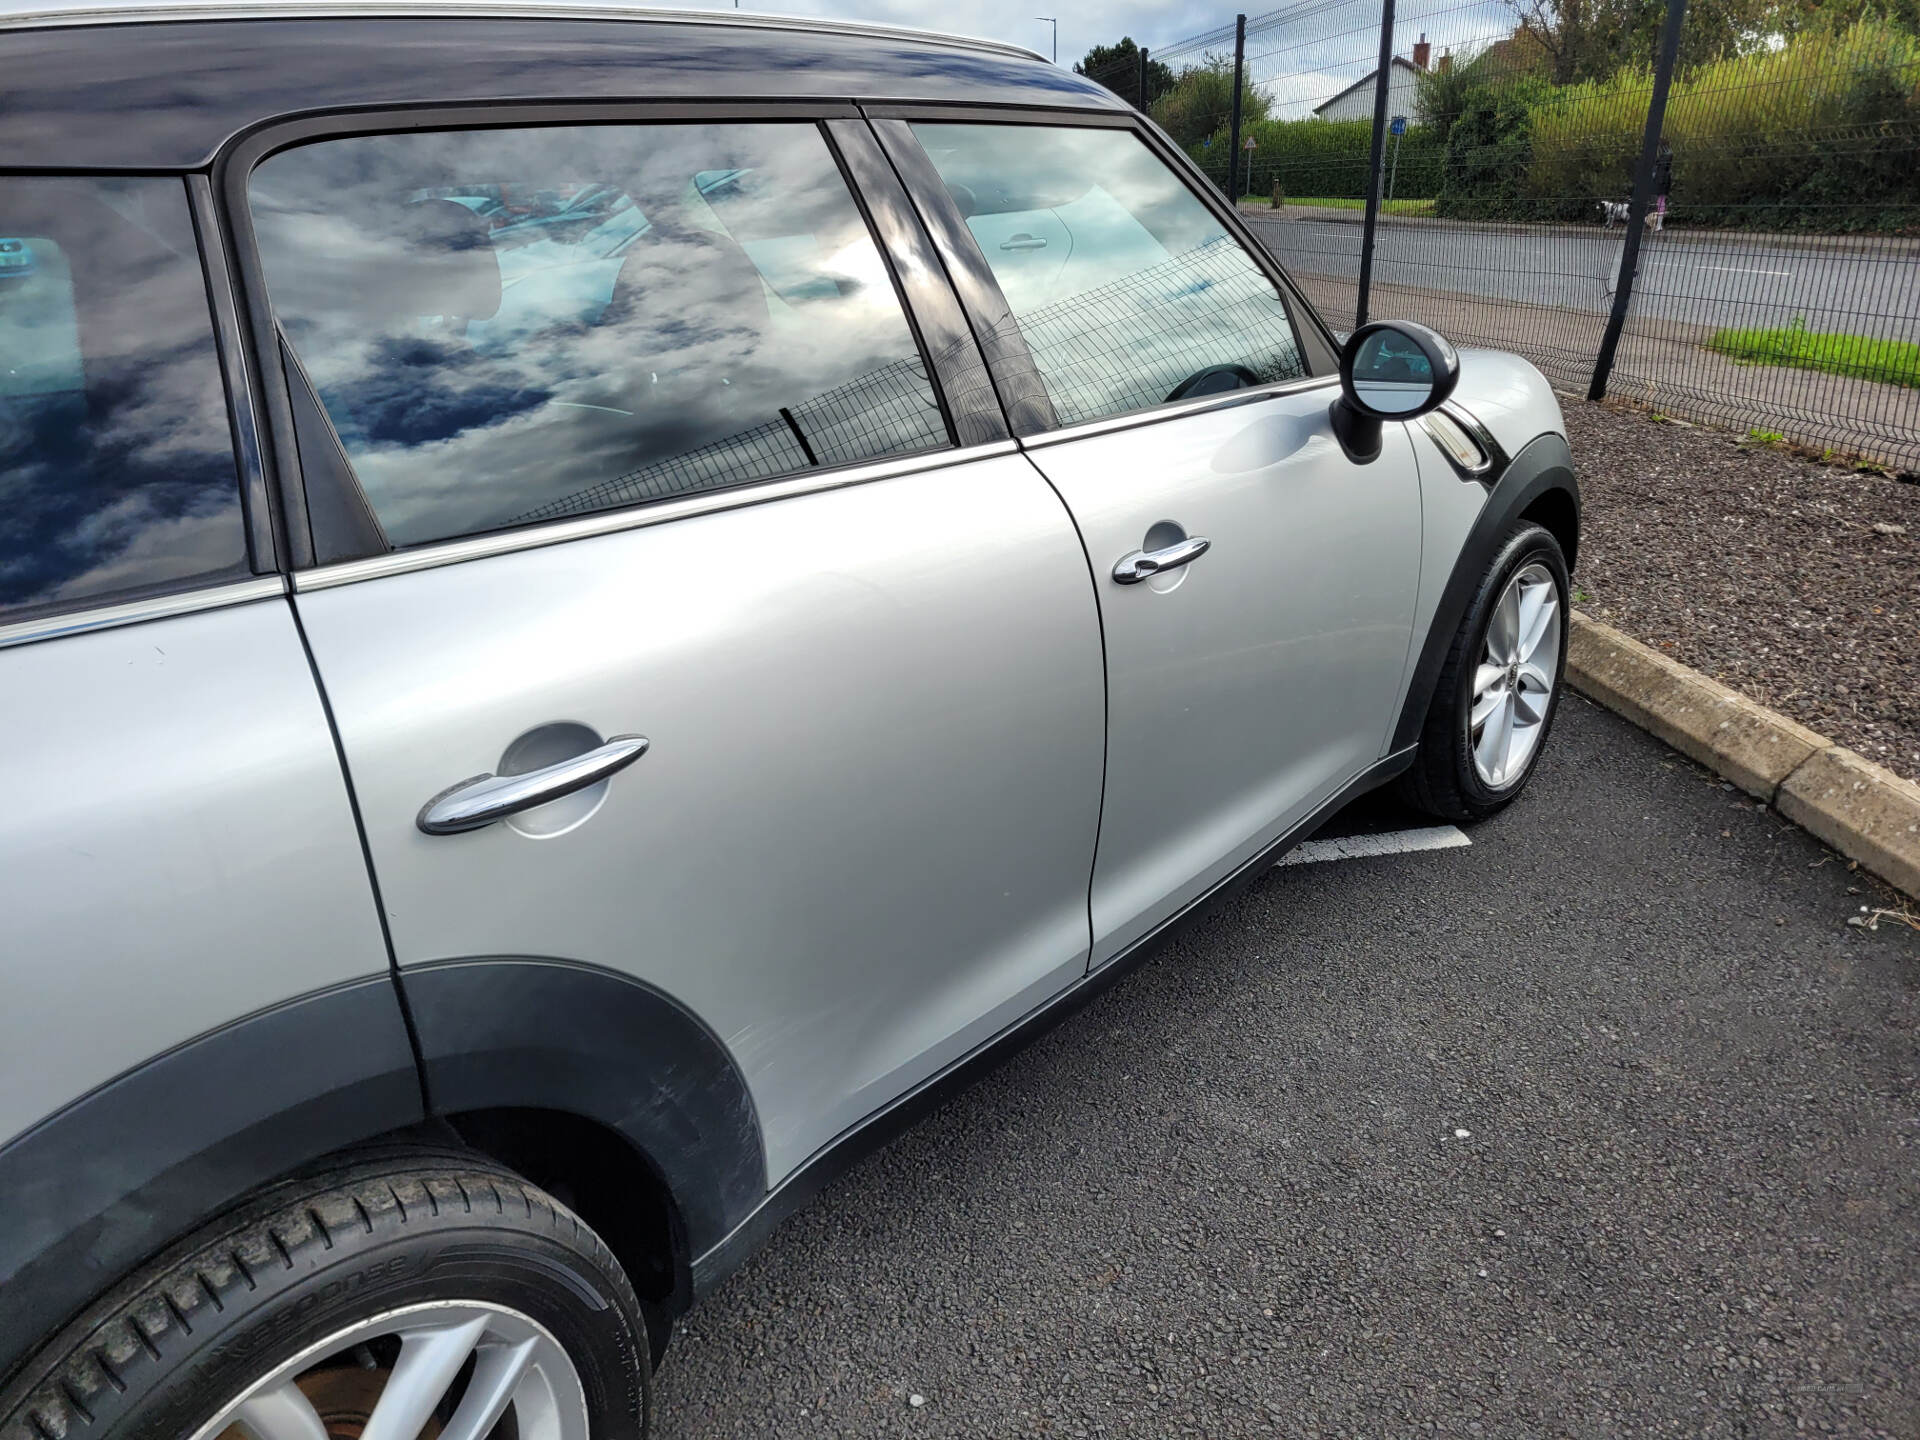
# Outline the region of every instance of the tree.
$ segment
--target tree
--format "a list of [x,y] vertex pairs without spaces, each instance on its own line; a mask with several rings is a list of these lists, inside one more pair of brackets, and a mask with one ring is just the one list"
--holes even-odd
[[1147,96],[1141,97],[1134,94],[1139,85],[1139,48],[1130,36],[1123,36],[1115,46],[1095,45],[1073,68],[1075,73],[1091,78],[1143,110],[1177,83],[1170,67],[1149,57],[1146,80]]
[[1789,34],[1818,29],[1840,30],[1857,20],[1879,17],[1900,26],[1910,33],[1920,34],[1920,0],[1869,0],[1863,5],[1860,0],[1782,0],[1779,29]]
[[[1558,86],[1600,79],[1629,64],[1651,69],[1656,61],[1667,8],[1656,0],[1503,0],[1518,24],[1511,40],[1527,42],[1545,56],[1548,76]],[[1810,0],[1689,0],[1681,37],[1679,64],[1683,69],[1753,51],[1764,46],[1790,13],[1802,11]]]
[[[1182,148],[1188,148],[1224,129],[1230,122],[1233,91],[1233,65],[1230,58],[1213,56],[1201,64],[1184,68],[1169,89],[1152,103],[1151,116]],[[1270,99],[1247,80],[1243,73],[1241,95],[1243,125],[1268,119],[1271,107]]]

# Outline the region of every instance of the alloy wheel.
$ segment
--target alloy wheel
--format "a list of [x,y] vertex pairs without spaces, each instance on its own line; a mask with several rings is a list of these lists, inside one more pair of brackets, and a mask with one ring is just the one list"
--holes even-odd
[[1559,667],[1561,624],[1559,595],[1553,576],[1544,565],[1535,562],[1520,569],[1507,584],[1489,622],[1474,680],[1468,728],[1475,769],[1481,781],[1497,791],[1523,776],[1543,736]]
[[589,1440],[587,1404],[579,1375],[560,1343],[537,1321],[502,1306],[464,1301],[425,1303],[385,1312],[333,1333],[256,1380],[195,1434],[194,1440],[495,1440]]

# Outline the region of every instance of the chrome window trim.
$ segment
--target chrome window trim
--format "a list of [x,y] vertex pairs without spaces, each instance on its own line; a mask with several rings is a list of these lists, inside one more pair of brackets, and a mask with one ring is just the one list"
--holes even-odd
[[1315,376],[1309,375],[1193,400],[1167,403],[1147,409],[1075,424],[1022,438],[1021,444],[1028,449],[1040,449],[1053,445],[1253,403],[1275,396],[1321,388],[1338,388],[1338,375]]
[[288,589],[284,576],[272,575],[194,590],[185,590],[123,603],[76,610],[0,626],[0,648],[221,608],[282,596]]
[[764,482],[754,482],[698,494],[543,523],[518,529],[456,538],[397,552],[302,570],[292,577],[296,592],[307,592],[651,526],[682,519],[905,476],[1017,453],[1019,447],[1010,439],[972,447],[952,448]]
[[232,4],[210,3],[41,10],[0,16],[0,30],[15,29],[240,19],[401,18],[492,18],[612,20],[838,34],[865,38],[906,39],[964,50],[1005,55],[1047,63],[1037,51],[1007,43],[904,26],[735,11],[655,9],[607,4],[547,3],[535,0],[506,3],[469,0],[339,0],[330,3],[265,4],[258,0],[241,0]]

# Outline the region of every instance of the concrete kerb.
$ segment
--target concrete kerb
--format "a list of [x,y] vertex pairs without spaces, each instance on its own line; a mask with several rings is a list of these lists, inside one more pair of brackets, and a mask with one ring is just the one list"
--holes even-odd
[[1576,611],[1569,640],[1567,680],[1574,688],[1701,763],[1909,895],[1920,897],[1920,787],[1615,629]]

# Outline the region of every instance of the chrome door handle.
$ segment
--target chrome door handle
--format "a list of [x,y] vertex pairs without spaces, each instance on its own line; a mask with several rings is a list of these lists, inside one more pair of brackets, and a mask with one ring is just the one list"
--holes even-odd
[[1037,237],[1025,232],[1020,232],[1002,242],[999,248],[1003,251],[1032,251],[1046,248],[1048,243],[1044,237]]
[[1136,584],[1160,573],[1187,565],[1208,551],[1212,542],[1205,537],[1190,537],[1172,545],[1151,552],[1135,551],[1123,557],[1113,569],[1113,579],[1119,584]]
[[570,795],[613,775],[645,754],[651,742],[644,736],[616,736],[595,749],[531,772],[508,776],[485,774],[464,780],[430,799],[417,816],[417,828],[429,835],[453,834],[483,828],[508,816]]

